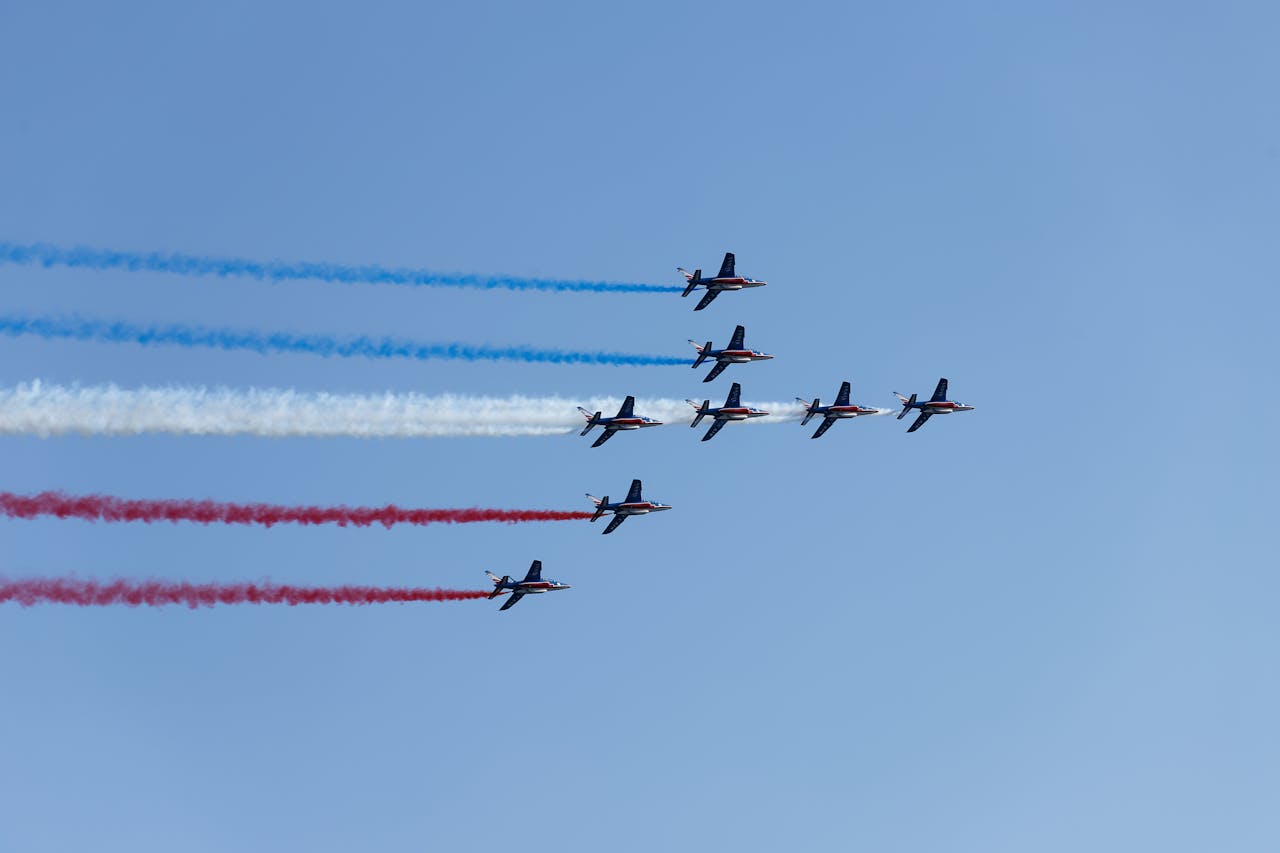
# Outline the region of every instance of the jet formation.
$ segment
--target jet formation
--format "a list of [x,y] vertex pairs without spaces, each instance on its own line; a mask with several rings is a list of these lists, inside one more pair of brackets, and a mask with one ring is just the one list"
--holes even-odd
[[[833,403],[823,406],[820,399],[795,398],[804,411],[800,426],[807,426],[814,417],[822,419],[810,439],[821,438],[837,421],[892,412],[851,402],[851,381],[842,381]],[[703,344],[689,339],[697,354],[691,366],[696,369],[709,360],[714,364],[701,381],[713,382],[728,366],[772,359],[772,355],[745,347],[745,326],[737,325],[727,347],[715,349],[710,339]],[[699,268],[692,273],[677,267],[687,281],[681,297],[687,297],[700,286],[707,290],[693,310],[702,311],[721,293],[765,286],[767,282],[736,275],[734,253],[726,253],[718,274],[712,278],[703,278]],[[765,410],[741,404],[741,383],[733,382],[723,405],[712,408],[708,398],[700,403],[687,399],[695,414],[690,426],[695,428],[707,417],[714,421],[700,440],[709,441],[729,422],[744,421],[769,415]],[[635,413],[636,397],[626,396],[616,415],[604,418],[603,412],[577,407],[587,422],[580,435],[585,436],[598,426],[602,431],[590,447],[599,447],[620,431],[634,431],[662,425],[662,421]],[[614,516],[603,530],[604,536],[616,530],[627,518],[669,510],[672,506],[643,498],[641,480],[634,479],[624,501],[611,502],[608,496],[597,498],[588,494],[596,509],[589,520],[593,523],[608,513]],[[570,588],[568,584],[541,579],[542,562],[535,560],[521,582],[486,572],[495,586],[490,598],[510,594],[500,610],[508,610],[524,596]],[[949,382],[941,377],[930,400],[919,401],[915,392],[908,397],[893,391],[902,405],[898,420],[914,409],[920,412],[906,432],[915,432],[934,415],[974,410],[973,406],[947,399]]]

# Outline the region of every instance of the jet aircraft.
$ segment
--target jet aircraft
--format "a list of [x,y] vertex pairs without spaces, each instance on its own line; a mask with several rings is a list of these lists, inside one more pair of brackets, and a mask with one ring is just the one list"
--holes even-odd
[[652,418],[634,415],[635,398],[627,395],[615,417],[601,418],[602,413],[598,410],[593,414],[578,406],[578,411],[587,419],[587,423],[580,435],[585,436],[593,427],[600,426],[605,430],[590,447],[599,447],[620,430],[636,430],[647,427],[662,425],[662,422]]
[[617,528],[627,518],[634,515],[642,515],[671,509],[671,505],[644,500],[641,493],[641,480],[634,479],[625,501],[610,503],[608,496],[601,499],[587,493],[587,497],[595,503],[596,509],[591,521],[594,522],[603,515],[611,512],[614,516],[602,533],[607,535]]
[[839,419],[853,418],[862,415],[873,415],[879,413],[879,409],[863,407],[850,403],[851,383],[847,381],[841,383],[834,405],[821,406],[818,398],[814,399],[811,404],[802,398],[796,398],[806,409],[806,414],[800,424],[804,427],[815,415],[821,415],[824,419],[811,438],[815,439],[820,437]]
[[569,589],[570,585],[551,580],[544,580],[541,575],[542,565],[541,560],[534,560],[523,580],[514,582],[509,576],[498,577],[491,572],[486,571],[487,576],[494,582],[495,588],[488,598],[492,599],[510,591],[510,598],[501,606],[500,611],[508,610],[526,595]]
[[734,291],[750,288],[765,286],[768,282],[738,276],[735,272],[735,255],[730,252],[725,254],[719,273],[712,279],[702,279],[700,267],[692,274],[680,267],[676,269],[686,277],[687,285],[681,296],[686,297],[699,286],[707,287],[707,291],[694,310],[699,311],[705,308],[723,291]]
[[906,432],[913,432],[922,426],[932,415],[974,410],[974,407],[957,402],[947,400],[948,382],[947,378],[941,378],[932,397],[928,401],[918,402],[915,392],[908,398],[894,391],[894,395],[903,403],[903,410],[896,418],[900,420],[913,408],[920,410],[920,414]]
[[704,378],[702,382],[710,382],[723,372],[729,364],[738,364],[761,360],[773,359],[772,355],[744,348],[745,327],[739,324],[735,330],[728,347],[720,350],[712,349],[712,342],[708,340],[704,346],[690,339],[689,343],[693,345],[698,354],[692,366],[695,370],[706,359],[714,359],[717,363]]
[[767,411],[751,407],[742,406],[740,400],[741,385],[736,382],[732,384],[724,406],[717,408],[709,408],[709,400],[704,400],[701,406],[692,400],[685,400],[697,411],[691,427],[697,427],[704,417],[712,417],[714,422],[701,440],[706,441],[714,437],[728,421],[741,421],[768,415]]

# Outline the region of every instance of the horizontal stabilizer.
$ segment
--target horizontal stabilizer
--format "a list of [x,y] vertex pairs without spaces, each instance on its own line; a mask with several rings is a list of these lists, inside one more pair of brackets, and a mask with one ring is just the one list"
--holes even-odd
[[606,495],[597,506],[596,510],[590,522],[594,522],[600,518],[604,513],[609,502],[609,497]]
[[698,350],[698,354],[692,366],[695,368],[699,367],[708,356],[712,349],[712,341],[707,341],[705,346],[699,345],[690,340],[690,343],[694,345]]

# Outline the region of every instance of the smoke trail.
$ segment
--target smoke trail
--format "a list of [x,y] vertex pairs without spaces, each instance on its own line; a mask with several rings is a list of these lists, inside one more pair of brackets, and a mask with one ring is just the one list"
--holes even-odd
[[159,521],[259,525],[269,527],[279,524],[321,525],[366,527],[376,524],[389,528],[397,524],[424,525],[487,522],[515,523],[590,519],[593,513],[576,511],[491,509],[483,508],[449,509],[424,509],[402,508],[392,505],[382,507],[310,506],[285,506],[257,503],[250,504],[217,502],[209,500],[137,500],[101,495],[72,496],[57,492],[43,492],[28,496],[0,491],[0,515],[12,518],[30,519],[42,516],[111,522],[155,522]]
[[12,336],[33,335],[49,339],[70,339],[84,341],[139,344],[144,346],[169,345],[251,351],[262,354],[283,352],[345,357],[362,357],[380,359],[521,361],[530,363],[587,364],[627,366],[681,365],[690,363],[688,358],[596,351],[576,351],[515,346],[499,347],[458,343],[424,343],[389,337],[311,335],[284,333],[264,333],[172,324],[136,324],[67,318],[29,317],[0,315],[0,333]]
[[[579,430],[584,422],[574,408],[585,401],[551,397],[505,397],[427,396],[414,393],[356,394],[307,393],[280,389],[212,389],[185,387],[122,389],[112,385],[87,387],[47,385],[37,381],[0,390],[0,433],[54,435],[71,433],[121,435],[152,433],[278,437],[376,437],[515,436],[560,435]],[[671,399],[640,399],[635,412],[672,424],[688,423],[693,413],[686,402]],[[793,421],[803,416],[804,408],[796,403],[758,403],[772,415],[746,423],[776,423]],[[597,397],[584,402],[593,411],[616,412],[620,397]]]
[[192,608],[242,604],[285,604],[292,606],[307,604],[334,604],[363,605],[389,603],[459,601],[488,598],[489,591],[343,585],[328,587],[311,587],[263,583],[194,583],[153,580],[134,581],[118,579],[107,582],[70,578],[0,579],[0,603],[15,602],[24,607],[42,603],[68,604],[78,606],[159,606],[182,604]]
[[389,268],[375,265],[354,266],[324,263],[261,262],[243,259],[173,253],[147,253],[59,247],[41,243],[27,244],[0,241],[0,263],[103,270],[145,271],[199,276],[244,277],[273,282],[312,280],[350,284],[387,284],[415,286],[518,290],[618,293],[679,293],[683,288],[679,286],[584,280],[566,280],[508,276],[489,276],[441,273],[420,269]]

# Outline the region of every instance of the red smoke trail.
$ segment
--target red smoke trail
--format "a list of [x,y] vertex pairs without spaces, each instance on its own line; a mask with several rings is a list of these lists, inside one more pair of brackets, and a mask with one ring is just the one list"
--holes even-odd
[[42,603],[69,604],[79,606],[157,606],[184,604],[193,609],[203,606],[211,607],[218,604],[286,604],[292,606],[304,604],[337,604],[360,605],[388,603],[460,601],[488,598],[490,591],[434,589],[399,587],[384,588],[364,586],[309,587],[263,583],[209,583],[199,584],[153,580],[138,581],[116,580],[105,582],[72,578],[0,580],[0,603],[15,601],[24,607]]
[[576,511],[480,509],[411,509],[390,505],[383,507],[333,507],[227,503],[205,500],[134,500],[102,495],[71,496],[58,492],[44,492],[27,496],[0,491],[0,515],[27,519],[46,515],[95,521],[120,522],[191,521],[200,523],[251,524],[270,526],[285,523],[312,525],[331,523],[341,526],[368,526],[379,524],[389,528],[397,524],[424,525],[442,523],[505,522],[509,523],[590,519],[593,513]]

